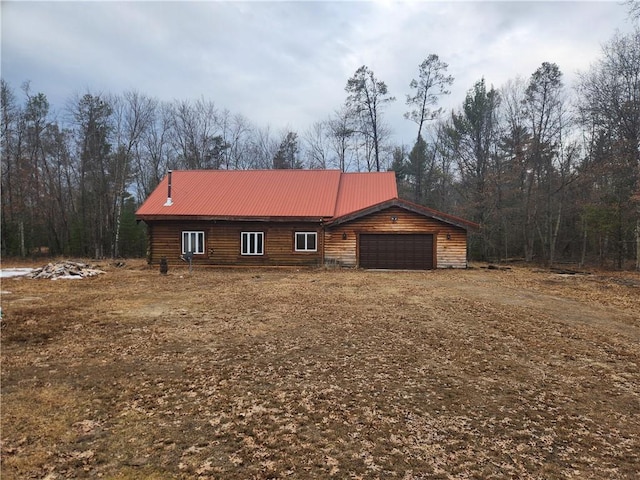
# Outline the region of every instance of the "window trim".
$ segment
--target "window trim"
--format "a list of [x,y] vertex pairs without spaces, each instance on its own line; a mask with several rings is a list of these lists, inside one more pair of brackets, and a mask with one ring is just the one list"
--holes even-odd
[[[241,256],[264,256],[265,246],[265,242],[264,240],[265,236],[263,231],[242,231],[240,238],[240,252]],[[260,238],[260,243],[261,251],[257,252],[244,252],[245,239],[245,235],[247,239],[247,246],[250,247],[250,237]],[[254,240],[254,246],[257,245]]]
[[[314,231],[296,231],[294,234],[294,251],[297,252],[305,253],[318,252],[318,232]],[[308,246],[308,235],[313,235],[315,239],[315,247],[312,249],[307,248]],[[304,235],[305,240],[304,241],[305,248],[301,249],[298,248],[298,235]]]
[[[203,255],[205,252],[205,231],[186,230],[181,232],[181,251],[182,255],[192,252],[195,255]],[[192,234],[195,234],[195,245],[191,245]],[[187,250],[188,245],[192,247],[192,250]]]

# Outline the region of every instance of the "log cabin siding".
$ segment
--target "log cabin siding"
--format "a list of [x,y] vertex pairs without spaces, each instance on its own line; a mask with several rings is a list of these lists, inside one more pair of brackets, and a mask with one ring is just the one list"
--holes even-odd
[[[170,265],[180,264],[182,231],[205,231],[205,254],[193,256],[193,263],[204,265],[238,265],[273,266],[278,265],[301,266],[316,266],[322,264],[323,238],[320,224],[299,222],[261,222],[199,221],[188,222],[176,221],[149,222],[149,260],[151,264],[159,264],[161,258],[165,257]],[[264,255],[241,255],[241,232],[264,232]],[[313,252],[296,252],[294,246],[296,232],[317,232],[317,250]]]
[[[148,261],[152,264],[159,264],[161,258],[165,257],[170,265],[184,264],[180,258],[182,231],[203,231],[205,236],[205,252],[201,255],[195,255],[193,260],[195,265],[314,266],[332,264],[350,267],[359,267],[359,235],[370,233],[399,234],[433,234],[433,268],[467,268],[467,229],[398,206],[392,206],[333,226],[313,222],[295,221],[284,222],[272,221],[208,221],[202,220],[180,221],[174,220],[148,221],[149,247]],[[264,255],[241,255],[241,232],[264,232]],[[313,252],[295,252],[295,232],[317,232],[317,250]]]
[[[434,234],[434,241],[435,256],[433,264],[435,268],[466,268],[467,264],[467,233],[465,229],[398,207],[391,207],[334,227],[326,229],[324,238],[325,258],[325,263],[353,267],[358,266],[358,235],[369,233],[395,233],[400,234],[421,233]],[[392,217],[396,218],[395,222]]]
[[[437,246],[436,251],[438,268],[467,268],[467,231],[461,228],[449,225],[443,224],[447,227],[438,233]],[[450,239],[446,238],[449,233]]]

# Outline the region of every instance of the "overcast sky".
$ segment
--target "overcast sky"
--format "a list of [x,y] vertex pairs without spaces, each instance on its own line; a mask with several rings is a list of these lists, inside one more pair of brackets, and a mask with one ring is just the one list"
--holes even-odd
[[396,142],[412,143],[416,127],[402,116],[411,79],[417,77],[418,65],[432,52],[449,64],[449,73],[456,78],[445,107],[459,107],[467,92],[480,77],[497,87],[518,76],[527,78],[545,61],[558,63],[568,85],[573,83],[577,71],[584,71],[600,56],[601,48],[617,31],[631,30],[626,7],[617,1],[593,2],[398,2],[394,1],[330,2],[224,2],[210,1],[188,2],[54,2],[15,2],[1,1],[2,26],[1,75],[18,93],[22,82],[30,79],[32,91],[46,93],[54,110],[61,113],[68,98],[81,93],[120,93],[131,89],[164,100],[205,98],[234,113],[241,113],[259,127],[270,125],[276,132],[287,127],[301,134],[315,121],[324,119],[344,103],[346,81],[360,65],[368,65],[398,100],[384,112]]

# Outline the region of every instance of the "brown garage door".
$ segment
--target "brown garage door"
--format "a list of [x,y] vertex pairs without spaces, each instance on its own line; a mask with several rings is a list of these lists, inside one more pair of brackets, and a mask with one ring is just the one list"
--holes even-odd
[[361,234],[359,246],[359,265],[363,268],[398,269],[433,269],[433,234]]

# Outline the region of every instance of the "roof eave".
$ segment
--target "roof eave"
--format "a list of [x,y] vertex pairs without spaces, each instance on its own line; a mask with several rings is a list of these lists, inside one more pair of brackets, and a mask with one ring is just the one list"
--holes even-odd
[[249,222],[299,222],[320,223],[328,217],[288,216],[231,216],[209,215],[176,215],[154,214],[137,214],[136,219],[147,222],[156,221],[180,221],[184,222],[189,221],[226,221]]

